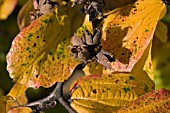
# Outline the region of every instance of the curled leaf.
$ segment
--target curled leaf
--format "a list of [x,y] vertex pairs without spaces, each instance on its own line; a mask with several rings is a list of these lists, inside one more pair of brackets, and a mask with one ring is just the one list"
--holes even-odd
[[163,22],[159,21],[156,28],[155,35],[160,41],[164,43],[167,42],[168,37],[167,32],[168,34],[168,28],[167,27]]
[[18,27],[19,25],[20,30],[29,25],[30,23],[30,12],[33,11],[33,5],[31,0],[30,0],[25,4],[24,5],[19,12],[17,19]]
[[155,112],[164,113],[169,113],[170,111],[170,91],[165,89],[161,89],[159,90],[155,90],[144,95],[140,97],[136,100],[134,101],[130,104],[124,107],[122,107],[119,111],[118,109],[118,113],[140,113],[138,112],[143,113],[151,113]]

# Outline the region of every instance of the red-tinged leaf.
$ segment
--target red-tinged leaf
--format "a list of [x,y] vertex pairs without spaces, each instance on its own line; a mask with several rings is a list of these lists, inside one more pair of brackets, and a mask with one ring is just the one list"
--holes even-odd
[[[153,86],[149,86],[148,81],[153,82],[149,79],[146,80],[142,79],[137,79],[139,78],[137,77],[141,75],[136,75],[123,73],[118,73],[116,74],[94,75],[93,75],[82,77],[74,82],[72,85],[71,90],[72,95],[71,97],[72,101],[71,105],[76,111],[85,113],[88,112],[93,113],[99,111],[97,110],[101,110],[101,113],[103,113],[107,111],[110,112],[116,111],[118,109],[122,106],[123,106],[127,103],[136,99],[141,95],[153,90]],[[80,111],[84,109],[86,111]]]
[[118,113],[140,113],[138,112],[143,113],[169,113],[170,111],[170,91],[165,89],[161,89],[159,90],[155,90],[144,95],[140,97],[136,100],[134,101],[130,104],[124,107],[122,107],[119,111],[118,109]]
[[7,68],[10,74],[10,77],[16,81],[29,87],[37,88],[40,86],[49,87],[58,82],[62,82],[68,78],[71,74],[78,62],[74,61],[69,57],[69,53],[67,48],[70,39],[83,22],[84,16],[76,16],[81,13],[79,11],[79,7],[71,8],[69,2],[66,6],[62,5],[56,9],[56,13],[52,12],[48,14],[42,16],[36,20],[32,22],[29,26],[23,29],[15,38],[12,43],[11,48],[7,56]]
[[131,5],[129,5],[125,7],[113,10],[111,14],[105,19],[104,20],[103,29],[102,27],[103,32],[102,37],[102,49],[106,50],[110,52],[115,56],[116,60],[116,61],[111,63],[112,67],[112,70],[108,70],[108,74],[109,73],[117,71],[122,72],[131,72],[131,71],[135,64],[136,64],[143,54],[143,53],[148,46],[153,36],[157,23],[164,15],[166,11],[166,7],[162,0],[138,0],[137,2]]
[[[4,20],[7,19],[7,18],[12,12],[17,4],[17,1],[19,0],[1,0],[3,1],[0,0],[0,20]],[[2,2],[2,3],[1,4],[1,2]]]

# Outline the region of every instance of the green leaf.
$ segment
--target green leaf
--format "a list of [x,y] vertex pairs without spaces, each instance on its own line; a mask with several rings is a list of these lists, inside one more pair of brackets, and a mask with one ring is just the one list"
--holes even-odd
[[165,89],[161,89],[159,90],[155,90],[144,95],[140,97],[136,100],[134,101],[130,104],[124,107],[122,107],[119,111],[118,109],[118,113],[140,113],[138,112],[143,113],[153,113],[151,112],[158,113],[156,112],[163,113],[169,113],[170,111],[170,91]]
[[79,11],[79,7],[71,8],[69,3],[65,5],[62,5],[56,9],[56,13],[54,12],[44,15],[39,18],[31,23],[28,27],[24,28],[15,38],[12,43],[11,49],[7,55],[7,69],[10,74],[10,77],[16,81],[29,87],[37,88],[40,86],[49,87],[58,82],[62,82],[68,78],[71,74],[78,62],[72,60],[69,56],[69,51],[67,48],[70,39],[73,35],[76,30],[80,27],[83,22],[84,16],[76,16],[81,13]]
[[123,73],[119,73],[115,74],[111,74],[97,75],[98,74],[82,77],[74,82],[72,85],[71,90],[72,95],[71,97],[72,101],[71,106],[78,112],[83,112],[82,109],[86,109],[85,113],[88,111],[89,112],[96,112],[100,110],[101,110],[101,113],[107,112],[105,111],[112,112],[118,110],[120,107],[125,105],[125,104],[130,102],[136,99],[141,95],[153,90],[153,89],[154,88],[149,86],[148,81],[153,82],[149,79],[147,80],[141,79],[137,79],[139,78],[137,77],[141,75],[136,75]]

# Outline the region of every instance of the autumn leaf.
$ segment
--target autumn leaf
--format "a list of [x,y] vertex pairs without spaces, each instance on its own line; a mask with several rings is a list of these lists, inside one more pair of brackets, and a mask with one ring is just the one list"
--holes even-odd
[[70,8],[70,3],[66,4],[67,5],[62,5],[53,12],[42,16],[36,20],[32,22],[29,26],[23,29],[15,38],[12,43],[11,49],[7,55],[7,68],[11,78],[18,82],[27,86],[37,88],[40,86],[48,87],[52,86],[55,82],[62,82],[68,78],[78,63],[69,57],[70,54],[67,48],[70,39],[73,35],[76,30],[80,27],[83,22],[84,16],[76,16],[81,13],[79,13],[79,7],[74,8]]
[[168,28],[167,27],[163,22],[159,21],[157,25],[155,33],[155,37],[159,39],[160,41],[164,43],[167,42],[168,38],[167,32],[168,34]]
[[7,18],[12,12],[17,4],[17,1],[19,0],[0,0],[0,20],[4,20],[7,19]]
[[[151,55],[152,41],[151,41],[148,46],[145,50],[143,54],[139,60],[134,66],[131,72],[132,73],[136,75],[137,75],[137,74],[141,76],[137,76],[139,80],[142,79],[148,82],[148,84],[151,84],[147,86],[152,87],[154,87],[154,78],[153,67],[152,62]],[[151,81],[153,82],[150,82]]]
[[118,113],[146,113],[156,112],[163,113],[169,113],[170,111],[170,91],[165,89],[161,89],[159,90],[155,90],[144,95],[140,97],[136,100],[134,101],[130,104],[124,107],[122,107],[119,111],[118,109]]
[[33,5],[31,0],[30,0],[25,4],[24,5],[19,12],[17,19],[18,27],[19,25],[20,30],[29,25],[30,23],[30,12],[33,11]]
[[26,86],[16,82],[10,91],[7,96],[9,96],[13,98],[15,100],[18,98],[26,91],[27,87]]
[[27,88],[27,87],[19,83],[15,83],[11,90],[7,96],[4,96],[0,98],[0,103],[1,113],[24,113],[22,112],[26,113],[30,113],[31,111],[31,109],[27,107],[21,108],[17,108],[11,109],[11,107],[16,106],[18,106],[18,104],[25,104],[27,103],[27,99],[25,93],[25,92]]
[[9,96],[4,96],[0,98],[0,108],[2,113],[7,113],[9,109],[9,106],[7,109],[7,101],[11,100],[12,102],[13,100],[13,98]]
[[71,98],[72,102],[71,105],[77,112],[81,112],[80,111],[84,113],[88,112],[92,113],[96,112],[100,110],[103,113],[107,111],[108,112],[114,112],[127,103],[136,99],[141,95],[153,90],[154,87],[148,86],[148,81],[152,82],[149,78],[148,80],[140,79],[136,79],[141,75],[137,75],[122,73],[118,73],[116,74],[108,74],[100,75],[96,74],[83,77],[77,80],[72,84],[71,91],[72,95]]
[[111,13],[104,21],[102,29],[103,30],[102,39],[101,44],[102,42],[102,49],[103,49],[110,52],[115,56],[116,60],[116,61],[111,63],[112,67],[112,71],[108,70],[108,73],[119,71],[120,72],[131,72],[131,71],[135,64],[136,64],[143,54],[143,53],[148,46],[152,38],[155,31],[156,26],[159,20],[164,16],[166,11],[166,7],[164,3],[160,0],[146,0],[140,1],[142,0],[139,0],[133,4],[129,5],[125,7],[113,10]]

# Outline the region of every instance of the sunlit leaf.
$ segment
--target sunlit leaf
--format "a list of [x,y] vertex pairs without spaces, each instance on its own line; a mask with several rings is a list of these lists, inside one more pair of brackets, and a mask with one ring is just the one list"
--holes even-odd
[[141,79],[145,79],[149,85],[149,87],[153,87],[154,90],[154,83],[153,79],[154,81],[153,67],[151,59],[151,52],[152,42],[150,42],[150,43],[146,49],[145,50],[143,54],[139,60],[134,66],[131,72],[132,73],[136,75],[137,74],[141,76],[138,76],[139,81]]
[[167,41],[168,37],[167,32],[168,34],[168,29],[166,25],[162,22],[160,22],[162,21],[158,22],[158,24],[156,28],[155,35],[161,42],[165,43]]
[[10,92],[7,96],[4,96],[0,98],[0,103],[1,113],[8,113],[6,112],[11,113],[30,113],[31,111],[31,109],[29,108],[19,108],[11,109],[11,107],[16,106],[18,106],[18,104],[25,104],[27,103],[27,99],[25,94],[25,90],[28,88],[23,85],[18,83],[16,83],[12,88]]
[[[126,104],[127,103],[136,99],[141,95],[153,90],[153,89],[154,88],[149,86],[148,81],[152,82],[149,78],[148,80],[140,79],[136,79],[141,75],[137,75],[122,73],[117,73],[117,74],[93,75],[82,77],[74,82],[72,86],[71,92],[72,94],[71,98],[72,100],[71,106],[77,110],[83,112],[83,111],[80,110],[85,109],[91,113],[96,112],[99,110],[104,111],[100,113],[103,113],[107,111],[110,112],[115,111]],[[84,111],[84,113],[86,113],[86,111]]]
[[112,62],[112,71],[108,70],[108,73],[115,72],[115,71],[124,72],[130,72],[134,66],[136,64],[143,54],[143,53],[152,39],[157,23],[164,15],[166,11],[166,7],[164,3],[160,0],[140,0],[135,3],[122,8],[113,10],[111,14],[105,19],[104,20],[103,29],[102,27],[103,32],[102,37],[102,45],[103,49],[108,51],[112,53],[115,56],[116,60],[115,62]]
[[10,109],[8,108],[7,110],[7,101],[8,101],[12,100],[13,102],[13,98],[9,96],[2,96],[4,97],[0,97],[0,108],[2,113],[8,113],[6,112]]
[[10,113],[31,113],[33,111],[29,108],[27,107],[24,107],[20,108],[14,108],[7,112]]
[[8,112],[9,113],[30,113],[32,111],[31,108],[27,107],[23,107],[13,108],[10,107],[17,106],[18,106],[18,104],[22,105],[27,103],[27,100],[25,92],[22,93],[24,94],[22,94],[15,100],[11,100],[7,101],[6,108]]
[[[3,0],[1,1],[0,2],[0,20],[4,20],[5,19],[11,14],[14,9],[16,5],[18,0]],[[1,2],[2,2],[2,3],[1,4]]]
[[26,86],[19,83],[15,83],[14,85],[8,94],[8,96],[13,97],[11,98],[16,99],[22,95],[20,94],[22,94],[26,91],[27,87]]
[[33,5],[31,0],[29,0],[21,9],[18,15],[17,20],[18,25],[20,29],[20,30],[29,25],[30,23],[30,12],[33,11]]
[[170,91],[165,89],[159,89],[161,90],[156,90],[148,93],[140,97],[129,105],[126,106],[121,108],[118,112],[119,113],[140,113],[138,112],[143,113],[169,113],[170,111]]
[[10,74],[10,77],[16,81],[29,87],[37,88],[40,86],[48,87],[52,86],[55,82],[62,82],[68,78],[71,74],[77,64],[75,60],[74,62],[69,56],[70,55],[67,48],[70,39],[73,35],[76,30],[80,27],[83,22],[84,15],[76,16],[81,13],[79,11],[79,7],[71,8],[69,2],[66,6],[62,5],[56,9],[56,13],[52,12],[46,15],[44,15],[39,18],[31,23],[28,27],[24,28],[15,38],[12,43],[11,48],[7,56],[7,68]]
[[[145,53],[146,54],[146,58],[148,59],[144,59],[142,62],[146,63],[145,64],[143,68],[143,69],[147,74],[150,78],[152,80],[154,80],[154,74],[152,61],[151,56],[152,40],[144,52],[143,55],[141,58],[141,60],[143,56],[144,58]],[[140,60],[139,59],[139,61],[140,61]]]
[[155,81],[156,89],[165,88],[170,90],[170,84],[169,80],[170,74],[170,68],[169,70],[170,64],[170,52],[169,54],[170,46],[170,42],[167,43],[161,47],[156,49],[157,50],[155,54],[154,55],[153,60],[153,64],[155,77]]

